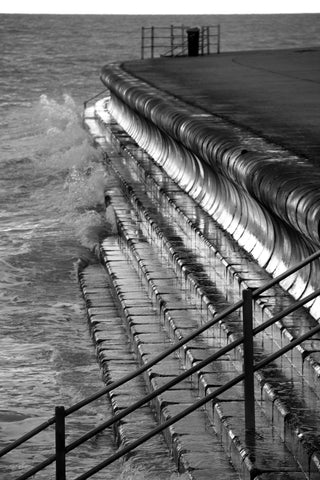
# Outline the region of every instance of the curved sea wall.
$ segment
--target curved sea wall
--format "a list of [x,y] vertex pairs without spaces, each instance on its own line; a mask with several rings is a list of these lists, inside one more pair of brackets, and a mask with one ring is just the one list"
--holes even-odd
[[[232,132],[233,127],[223,128],[214,116],[195,108],[125,72],[119,65],[108,65],[102,69],[101,78],[110,91],[109,111],[122,127],[175,181],[182,188],[209,214],[264,268],[275,277],[320,248],[320,194],[319,185],[320,175],[308,161],[276,154],[269,155],[250,148],[246,142],[242,143]],[[284,281],[281,285],[297,299],[317,289],[320,283],[320,261],[316,261]],[[317,298],[309,307],[314,318],[320,318],[320,302]]]

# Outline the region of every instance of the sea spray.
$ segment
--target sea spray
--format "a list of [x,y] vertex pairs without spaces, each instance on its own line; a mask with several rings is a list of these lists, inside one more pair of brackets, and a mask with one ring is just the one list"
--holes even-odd
[[110,233],[110,227],[106,224],[104,198],[108,179],[107,174],[101,162],[102,158],[98,151],[91,145],[89,138],[82,126],[82,121],[78,111],[78,107],[70,96],[65,95],[61,103],[44,95],[43,95],[32,113],[38,132],[38,144],[37,149],[32,158],[34,170],[34,183],[38,178],[37,187],[43,186],[45,188],[38,188],[33,194],[38,202],[49,211],[55,211],[57,215],[56,220],[61,225],[72,226],[75,235],[81,245],[91,250],[100,242],[102,238]]

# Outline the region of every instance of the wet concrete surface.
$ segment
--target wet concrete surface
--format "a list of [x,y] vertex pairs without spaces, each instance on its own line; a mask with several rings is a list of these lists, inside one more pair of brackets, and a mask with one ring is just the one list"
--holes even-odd
[[123,67],[126,71],[160,89],[171,94],[187,103],[198,106],[211,113],[258,135],[312,161],[315,165],[319,166],[320,146],[318,127],[320,120],[320,97],[319,93],[320,75],[320,48],[239,52],[199,57],[165,58],[124,63]]

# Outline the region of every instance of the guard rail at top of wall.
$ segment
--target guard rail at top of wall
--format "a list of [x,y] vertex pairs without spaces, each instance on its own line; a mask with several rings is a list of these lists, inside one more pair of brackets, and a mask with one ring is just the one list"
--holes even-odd
[[178,26],[172,25],[169,27],[158,27],[154,26],[148,27],[142,27],[141,32],[141,58],[143,59],[147,57],[152,58],[162,56],[168,57],[208,55],[212,53],[220,53],[220,25],[216,25],[196,27],[189,27],[184,25]]

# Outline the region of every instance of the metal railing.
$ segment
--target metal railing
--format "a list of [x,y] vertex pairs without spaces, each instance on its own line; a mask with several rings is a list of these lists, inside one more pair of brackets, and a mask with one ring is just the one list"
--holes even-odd
[[[65,480],[65,460],[66,454],[136,410],[159,395],[240,345],[243,344],[244,356],[245,361],[244,372],[227,383],[152,430],[134,442],[119,450],[107,459],[77,478],[76,480],[85,480],[181,419],[243,380],[245,384],[245,418],[246,434],[251,435],[255,428],[254,409],[254,397],[253,378],[254,372],[264,367],[315,334],[320,331],[320,323],[316,326],[263,360],[254,365],[253,360],[253,337],[289,314],[300,308],[320,295],[320,289],[315,291],[301,300],[293,302],[294,303],[254,329],[252,325],[252,304],[261,294],[313,261],[320,257],[320,249],[295,266],[289,269],[281,275],[271,280],[261,287],[254,290],[248,289],[243,291],[243,299],[225,309],[199,328],[130,374],[108,385],[100,391],[67,409],[61,406],[56,407],[54,416],[0,451],[0,458],[55,423],[56,452],[51,456],[33,468],[16,478],[16,480],[25,480],[54,462],[56,462],[57,480]],[[162,386],[125,409],[69,445],[65,446],[65,418],[81,408],[131,380],[147,370],[232,313],[241,308],[243,309],[243,336],[227,345]]]
[[141,32],[141,58],[143,59],[147,57],[152,58],[159,56],[168,56],[172,57],[190,55],[190,47],[196,49],[195,55],[208,55],[212,53],[220,53],[220,25],[204,26],[192,28],[182,25],[180,26],[172,25],[169,27],[142,27]]
[[108,88],[106,88],[104,89],[98,93],[86,100],[85,100],[83,104],[85,110],[87,107],[88,103],[89,103],[94,100],[96,99],[103,94],[105,94],[108,90],[109,92]]

